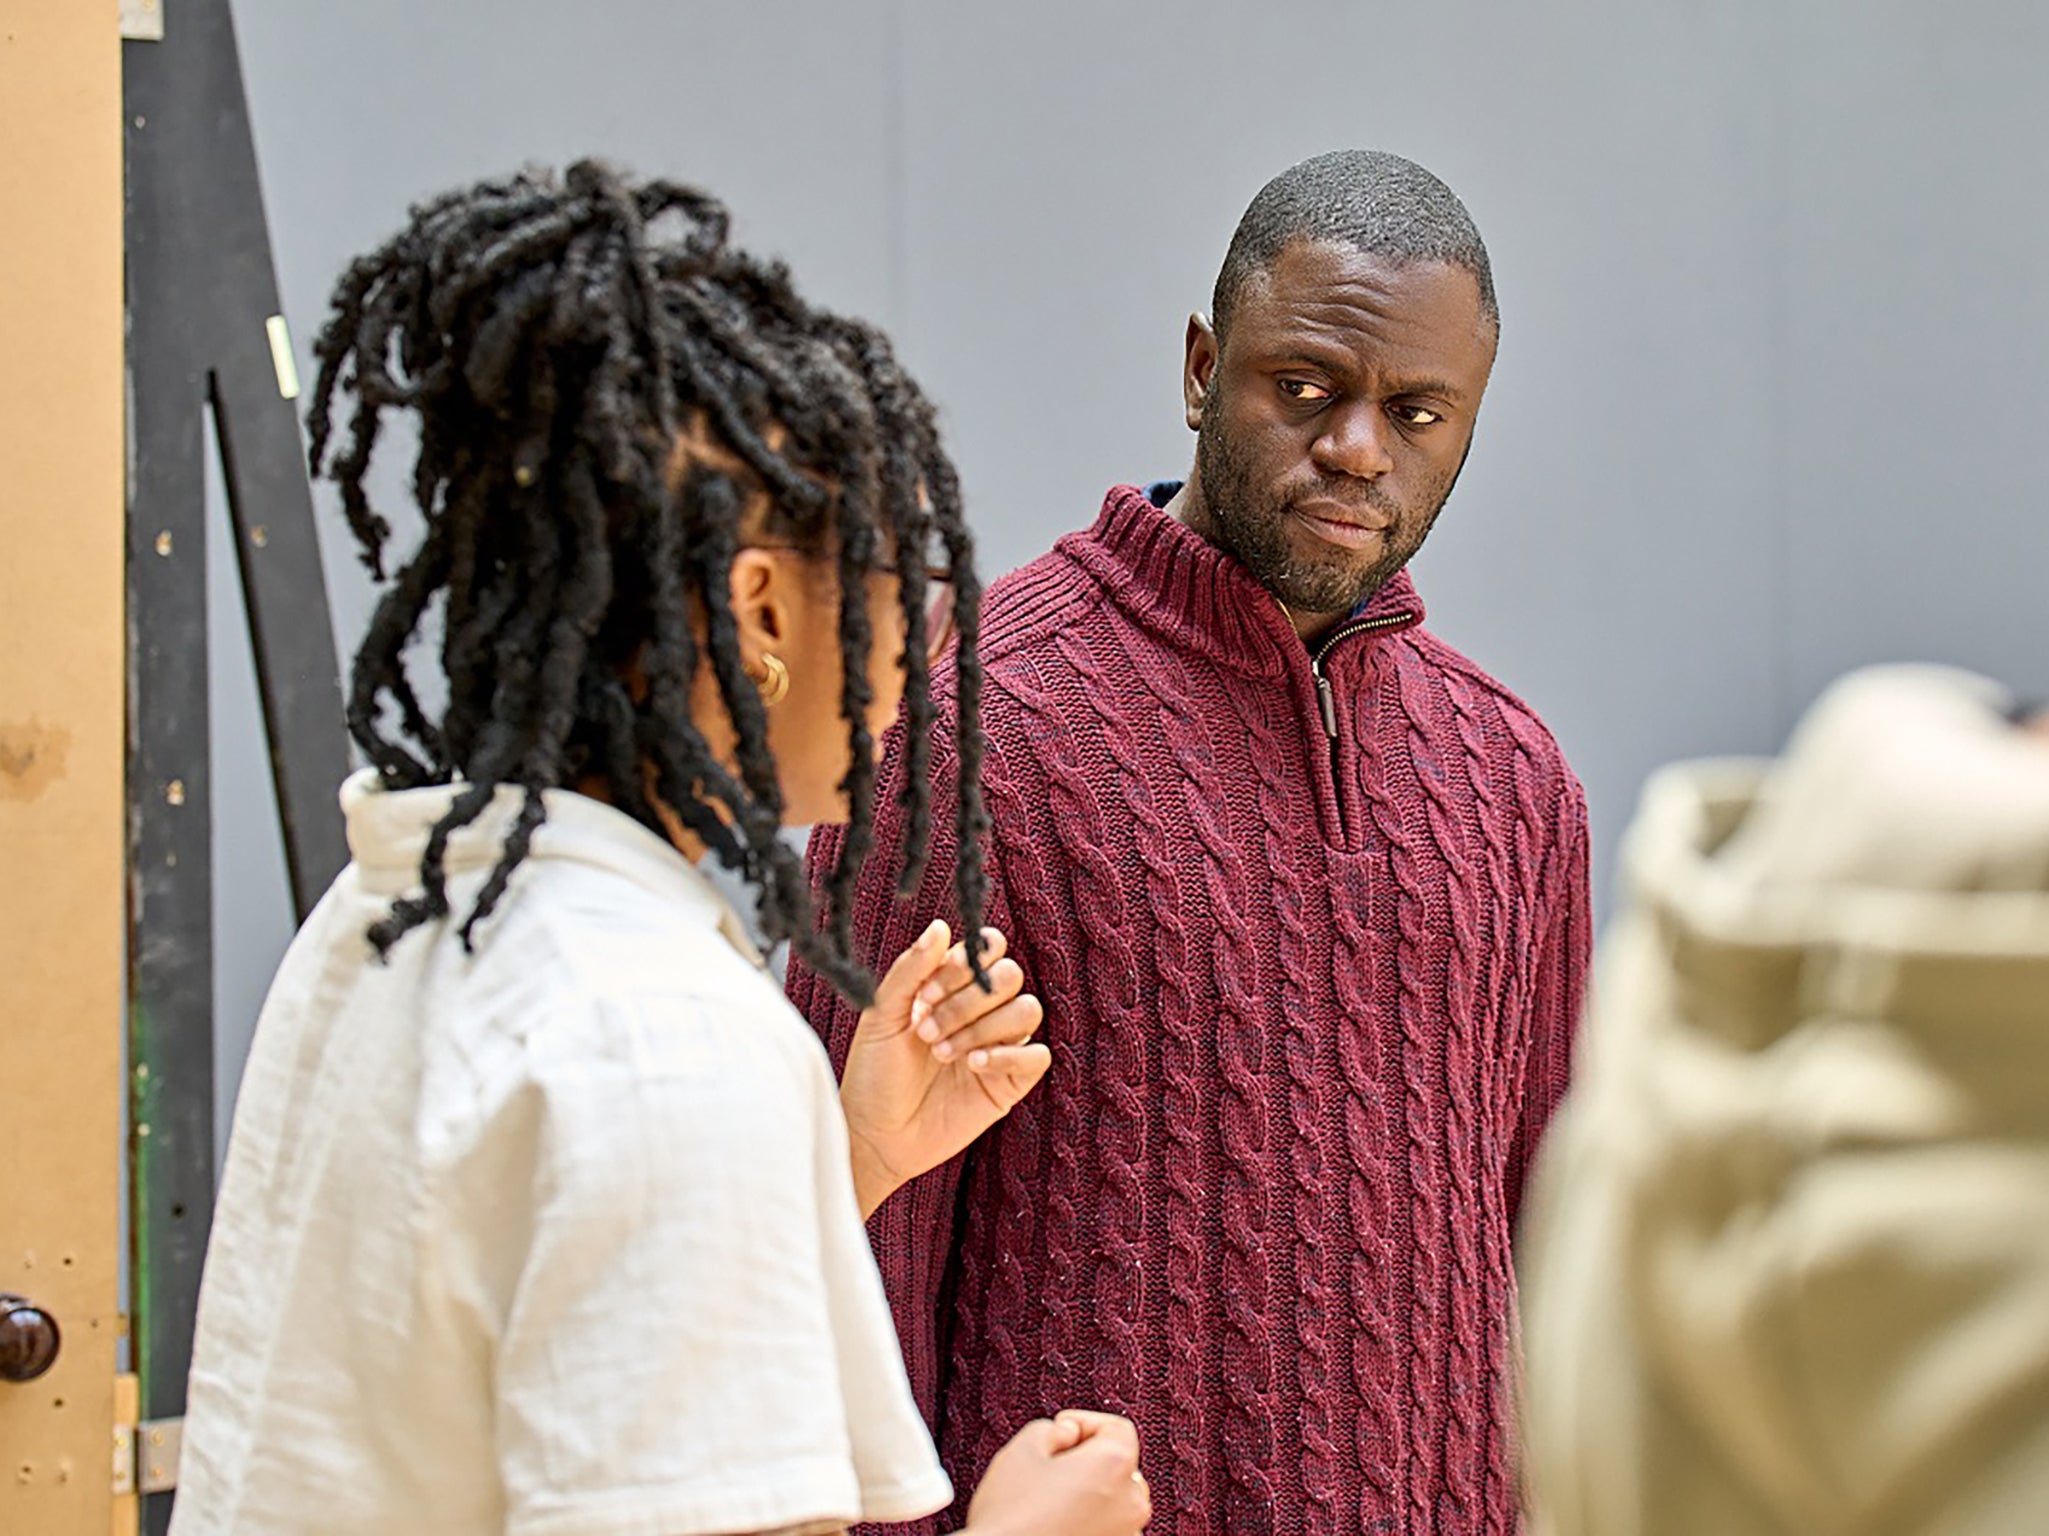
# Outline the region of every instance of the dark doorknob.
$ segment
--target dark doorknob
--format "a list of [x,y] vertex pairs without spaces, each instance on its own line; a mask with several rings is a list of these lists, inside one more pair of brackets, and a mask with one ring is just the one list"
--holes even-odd
[[0,1292],[0,1380],[16,1383],[31,1382],[48,1371],[60,1352],[61,1336],[57,1320],[23,1296]]

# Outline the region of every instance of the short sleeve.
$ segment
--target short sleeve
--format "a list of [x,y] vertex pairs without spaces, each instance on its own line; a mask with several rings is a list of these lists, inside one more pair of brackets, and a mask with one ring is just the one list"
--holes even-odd
[[906,1517],[943,1504],[951,1494],[913,1404],[851,1188],[844,1127],[823,1052],[763,977],[760,999],[648,994],[583,1002],[579,1020],[553,1023],[530,1043],[527,1085],[496,1133],[522,1146],[488,1161],[525,1174],[503,1199],[528,1202],[522,1221],[487,1223],[518,1252],[494,1256],[505,1286],[493,1381],[508,1533],[527,1536],[682,1536]]

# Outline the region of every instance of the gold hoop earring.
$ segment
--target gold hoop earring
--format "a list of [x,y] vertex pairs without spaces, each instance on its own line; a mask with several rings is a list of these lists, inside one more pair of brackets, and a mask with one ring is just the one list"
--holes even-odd
[[790,674],[784,662],[772,653],[764,653],[761,659],[762,676],[753,678],[765,707],[773,707],[787,695],[790,684]]

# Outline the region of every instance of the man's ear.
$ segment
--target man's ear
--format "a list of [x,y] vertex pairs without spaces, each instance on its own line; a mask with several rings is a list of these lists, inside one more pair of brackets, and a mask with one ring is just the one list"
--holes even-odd
[[1200,430],[1203,406],[1207,398],[1219,356],[1219,345],[1209,319],[1200,312],[1190,314],[1185,337],[1183,381],[1185,422],[1190,430]]
[[791,589],[792,573],[773,552],[755,548],[742,548],[734,558],[729,585],[730,604],[737,625],[742,654],[751,669],[762,654],[775,652],[788,643],[792,607],[796,596]]

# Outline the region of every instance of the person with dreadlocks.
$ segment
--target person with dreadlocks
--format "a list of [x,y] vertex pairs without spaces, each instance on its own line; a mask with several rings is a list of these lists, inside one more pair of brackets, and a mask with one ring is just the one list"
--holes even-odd
[[[1162,1523],[1183,1536],[1358,1532],[1503,1533],[1516,1529],[1517,1483],[1504,1371],[1514,1352],[1511,1244],[1527,1162],[1566,1079],[1589,938],[1586,811],[1578,782],[1535,713],[1429,630],[1407,568],[1459,478],[1494,359],[1500,321],[1486,248],[1460,199],[1421,166],[1387,153],[1340,150],[1283,171],[1251,201],[1223,258],[1211,305],[1184,330],[1181,404],[1196,441],[1188,480],[1111,489],[1094,523],[992,588],[976,664],[986,663],[992,914],[1045,1000],[1054,1062],[1044,1087],[961,1157],[919,1180],[880,1212],[875,1237],[915,1385],[956,1479],[990,1463],[1010,1420],[1081,1394],[1139,1420]],[[865,955],[890,954],[947,895],[929,881],[921,904],[896,902],[885,857],[855,892]],[[859,1041],[858,1013],[799,954],[790,990],[837,1051]],[[915,782],[913,754],[977,750],[979,730],[964,717],[928,745],[913,723],[885,771],[888,786]],[[889,789],[872,845],[891,855],[917,832]],[[842,833],[813,841],[820,880],[837,893]]]
[[[371,505],[370,459],[389,413],[414,419],[420,542],[392,573],[352,669],[348,724],[371,764],[342,793],[353,860],[297,937],[267,999],[243,1082],[202,1291],[174,1528],[181,1536],[331,1532],[633,1536],[804,1531],[924,1514],[953,1498],[911,1395],[860,1217],[1000,1119],[1047,1069],[1038,1007],[998,932],[984,930],[975,721],[978,591],[957,489],[928,404],[875,329],[806,304],[783,269],[728,245],[725,209],[701,191],[582,164],[473,186],[416,208],[399,236],[347,269],[321,339],[309,418],[313,472],[331,472],[371,572],[383,579],[394,530]],[[898,709],[932,718],[932,654],[955,631],[962,729],[947,868],[964,938],[933,922],[876,979],[852,957],[848,888],[868,862],[877,734]],[[1149,1514],[1128,1421],[1072,1411],[1026,1425],[984,1478],[967,1518],[976,1535],[1131,1536]],[[861,1014],[842,1083],[697,865],[713,853],[760,889],[760,921]],[[848,867],[817,903],[779,828],[826,817],[847,821]],[[907,824],[900,879],[914,888],[932,866],[924,756],[891,803]],[[423,635],[439,639],[438,687],[415,686],[406,658]],[[932,1016],[948,1025],[943,1051],[916,1032]],[[334,403],[355,402],[338,445]]]

